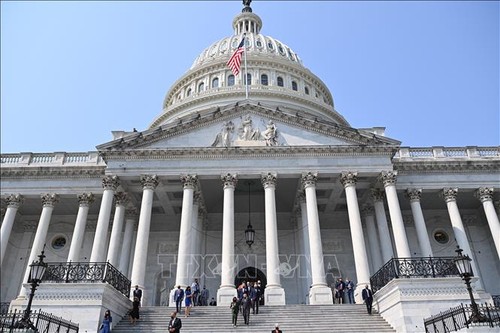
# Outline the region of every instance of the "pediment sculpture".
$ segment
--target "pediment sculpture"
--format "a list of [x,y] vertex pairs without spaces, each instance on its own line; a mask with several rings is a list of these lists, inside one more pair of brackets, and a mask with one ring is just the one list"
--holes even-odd
[[242,118],[241,123],[237,126],[236,131],[237,137],[233,140],[235,132],[235,125],[231,120],[224,123],[220,132],[216,136],[211,146],[216,147],[245,146],[278,146],[278,132],[276,124],[270,119],[266,125],[266,128],[262,131],[254,125],[253,121],[250,115],[248,115]]

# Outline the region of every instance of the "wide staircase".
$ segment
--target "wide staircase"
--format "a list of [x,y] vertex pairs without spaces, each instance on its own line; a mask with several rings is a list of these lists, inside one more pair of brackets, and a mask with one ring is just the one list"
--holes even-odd
[[[284,333],[297,332],[325,332],[354,332],[358,333],[365,332],[397,332],[376,312],[369,316],[364,305],[337,305],[307,305],[261,306],[257,315],[250,314],[250,324],[245,326],[241,312],[238,317],[238,326],[234,328],[231,322],[232,316],[229,307],[205,306],[192,307],[191,315],[186,319],[183,314],[178,316],[182,321],[181,333],[211,333],[234,332],[253,332],[266,333],[271,331],[277,322]],[[141,307],[140,312],[140,320],[133,327],[126,317],[113,328],[112,333],[133,333],[137,332],[158,333],[166,333],[172,308],[164,307]]]

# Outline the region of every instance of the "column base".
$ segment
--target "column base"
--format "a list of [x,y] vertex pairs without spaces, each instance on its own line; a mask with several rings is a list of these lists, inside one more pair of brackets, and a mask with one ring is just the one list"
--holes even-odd
[[283,288],[281,287],[266,287],[264,291],[264,295],[265,303],[263,303],[267,306],[281,305],[285,305],[286,304],[285,297],[285,292]]
[[218,289],[217,294],[217,306],[224,306],[229,307],[232,301],[233,297],[237,297],[237,293],[236,288],[232,287],[222,287]]
[[325,286],[314,286],[310,289],[309,294],[309,304],[314,305],[329,305],[333,304],[333,300],[332,291],[329,287]]

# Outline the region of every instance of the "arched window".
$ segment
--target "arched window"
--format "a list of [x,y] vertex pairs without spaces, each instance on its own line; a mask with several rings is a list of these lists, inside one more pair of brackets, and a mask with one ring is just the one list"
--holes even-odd
[[191,88],[189,88],[186,93],[186,97],[189,97],[191,94]]
[[212,81],[212,88],[218,88],[219,86],[219,80],[218,78],[214,78]]
[[296,81],[292,81],[292,88],[295,92],[296,91],[298,90],[298,86]]
[[266,74],[262,74],[261,77],[261,84],[267,86],[268,84],[268,76]]
[[311,94],[309,93],[309,89],[310,88],[306,87],[304,89],[306,95],[307,95]]
[[251,85],[252,83],[252,78],[251,74],[247,74],[246,77],[245,83],[246,85],[248,81],[248,85]]
[[204,84],[202,81],[200,84],[199,82],[198,88],[198,92],[201,93],[204,89]]
[[235,79],[234,74],[233,76],[232,74],[228,76],[227,83],[228,86],[234,86],[235,82]]
[[284,85],[284,82],[282,77],[278,76],[280,77],[277,77],[277,85],[281,87],[285,86]]

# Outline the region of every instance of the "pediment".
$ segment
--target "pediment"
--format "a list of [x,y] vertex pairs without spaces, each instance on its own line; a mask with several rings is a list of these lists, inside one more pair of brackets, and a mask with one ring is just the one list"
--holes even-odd
[[219,108],[210,113],[204,112],[204,116],[198,116],[188,121],[183,120],[175,124],[164,125],[141,132],[124,133],[122,137],[97,147],[101,151],[107,151],[143,149],[195,148],[218,147],[313,146],[385,145],[399,144],[398,141],[353,128],[286,113],[278,109],[274,110],[258,105],[249,103],[241,105],[234,105],[223,110]]

